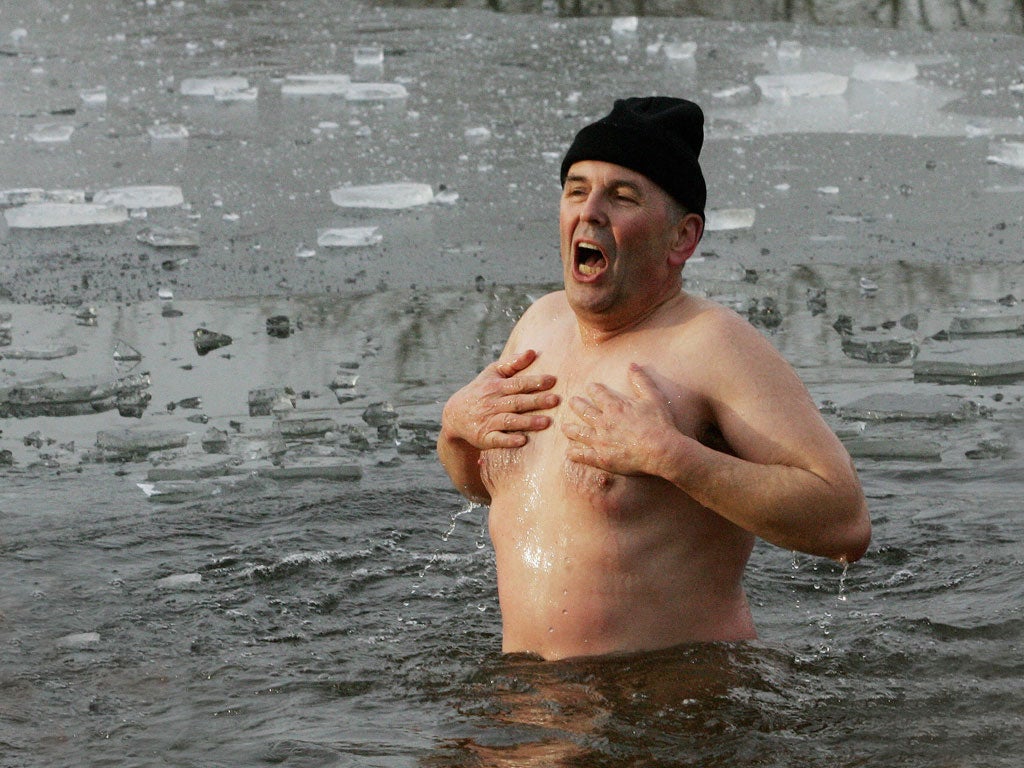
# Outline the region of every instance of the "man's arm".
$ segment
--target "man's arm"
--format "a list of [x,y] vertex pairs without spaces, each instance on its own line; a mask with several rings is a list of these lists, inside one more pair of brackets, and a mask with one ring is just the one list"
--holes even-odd
[[527,432],[546,429],[551,423],[550,416],[536,412],[556,407],[559,402],[559,396],[549,391],[556,383],[553,375],[524,373],[538,356],[534,350],[528,350],[490,364],[471,382],[453,395],[443,409],[437,449],[440,460],[456,488],[470,500],[488,504],[490,496],[481,478],[479,464],[481,451],[492,448],[517,448],[527,443]]
[[862,556],[870,540],[870,521],[863,493],[849,454],[823,420],[794,371],[757,331],[740,319],[723,321],[719,315],[707,334],[701,361],[711,381],[705,392],[712,416],[733,454],[721,452],[681,433],[675,426],[665,394],[648,371],[636,365],[630,369],[631,391],[622,395],[600,385],[591,385],[587,398],[573,398],[570,404],[580,421],[562,426],[570,441],[568,458],[616,473],[656,475],[673,483],[702,505],[764,539],[785,548],[851,562]]

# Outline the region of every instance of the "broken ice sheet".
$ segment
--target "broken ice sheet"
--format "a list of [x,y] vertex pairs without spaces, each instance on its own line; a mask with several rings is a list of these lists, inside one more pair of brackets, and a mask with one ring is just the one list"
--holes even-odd
[[216,96],[218,91],[222,92],[235,91],[246,91],[249,87],[249,83],[246,78],[239,76],[220,76],[221,77],[186,78],[181,81],[180,90],[181,94],[192,96]]
[[199,248],[199,235],[196,231],[180,227],[161,228],[155,227],[141,230],[137,236],[137,241],[159,248]]
[[345,96],[351,86],[351,77],[343,74],[307,74],[305,75],[288,75],[281,87],[281,93],[285,96]]
[[975,418],[980,415],[979,407],[974,402],[954,395],[934,394],[875,393],[856,400],[837,409],[837,413],[841,418],[849,420],[884,421],[925,421],[943,423],[957,422]]
[[39,188],[20,188],[16,189],[0,190],[0,207],[6,207],[36,203],[48,202],[67,203],[84,203],[86,199],[85,190],[66,189],[46,190]]
[[814,72],[777,75],[764,75],[755,77],[755,81],[765,99],[776,101],[783,101],[793,98],[832,96],[842,95],[846,91],[848,84],[848,77],[826,72]]
[[1024,142],[1003,141],[1001,142],[992,142],[989,149],[989,154],[986,159],[990,163],[1017,168],[1024,169]]
[[214,91],[214,100],[221,102],[249,102],[257,100],[258,96],[258,88],[254,86],[242,89],[226,88],[216,88]]
[[130,209],[165,207],[172,207],[182,205],[184,200],[181,188],[176,186],[148,185],[150,186],[132,186],[107,189],[96,192],[93,198],[93,203],[107,205],[120,205]]
[[386,183],[374,185],[340,187],[330,191],[331,198],[336,206],[348,208],[400,209],[428,204],[433,201],[434,196],[432,188],[428,184],[414,183]]
[[118,224],[129,220],[128,209],[122,205],[110,205],[79,203],[49,203],[45,202],[25,205],[3,211],[9,228],[46,228],[74,226]]
[[85,105],[92,106],[101,106],[107,104],[107,89],[103,86],[99,86],[93,88],[83,89],[79,91],[80,98]]
[[753,226],[755,219],[755,210],[748,208],[741,209],[719,209],[706,211],[706,219],[705,230],[709,232],[749,228]]
[[353,83],[346,91],[346,99],[353,101],[397,101],[407,98],[408,94],[407,90],[403,85],[395,83]]
[[29,139],[38,143],[57,143],[69,141],[75,129],[73,125],[49,123],[36,126],[28,135]]
[[368,226],[364,227],[332,228],[318,229],[317,243],[318,247],[363,247],[376,245],[382,241],[383,236],[378,232],[379,228],[375,226]]
[[1024,377],[1024,345],[1016,338],[987,338],[982,340],[938,342],[923,346],[914,361],[913,370],[915,380],[949,383],[979,384],[983,382],[1016,381]]
[[985,307],[954,317],[949,325],[949,335],[958,336],[1012,334],[1019,335],[1024,332],[1024,312],[1020,308]]
[[187,139],[189,136],[189,131],[184,125],[176,124],[163,124],[157,123],[147,128],[147,132],[153,140],[160,141],[170,141]]

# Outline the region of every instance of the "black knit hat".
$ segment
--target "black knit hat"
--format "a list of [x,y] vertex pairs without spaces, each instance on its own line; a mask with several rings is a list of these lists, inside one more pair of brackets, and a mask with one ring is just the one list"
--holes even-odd
[[699,214],[703,219],[706,202],[706,185],[698,158],[703,142],[703,112],[697,104],[683,99],[653,96],[615,100],[611,113],[579,131],[562,161],[560,180],[563,186],[570,167],[577,161],[596,160],[613,163],[640,173],[657,184],[690,212]]

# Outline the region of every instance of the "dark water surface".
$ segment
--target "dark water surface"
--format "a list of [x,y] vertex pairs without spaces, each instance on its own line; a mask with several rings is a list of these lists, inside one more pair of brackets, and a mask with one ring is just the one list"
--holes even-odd
[[[941,384],[914,380],[912,352],[867,362],[850,340],[928,352],[958,319],[1018,312],[1024,293],[1024,170],[987,159],[1024,136],[1023,45],[1020,36],[918,33],[664,18],[641,19],[636,36],[612,35],[609,17],[573,19],[533,13],[374,7],[344,3],[108,2],[61,4],[32,0],[0,5],[0,189],[180,184],[187,203],[112,226],[0,231],[0,284],[15,348],[76,347],[68,359],[0,359],[1,387],[53,370],[72,376],[121,376],[111,351],[128,341],[152,376],[152,404],[138,421],[111,411],[83,416],[2,419],[0,442],[15,464],[0,469],[0,766],[651,766],[1017,768],[1024,753],[1024,386],[1019,379]],[[554,212],[556,163],[574,130],[616,96],[641,91],[687,93],[707,105],[710,208],[752,211],[753,226],[709,232],[686,272],[687,288],[748,313],[795,366],[843,439],[878,438],[857,460],[873,514],[874,540],[865,558],[848,568],[759,544],[746,581],[761,637],[757,643],[687,647],[633,657],[548,663],[503,655],[486,509],[465,504],[406,426],[399,442],[382,439],[359,417],[367,403],[387,399],[414,428],[433,434],[446,396],[492,358],[521,309],[558,279]],[[276,418],[246,413],[247,391],[281,383],[298,391],[297,413],[336,419],[341,436],[295,441],[284,462],[337,459],[361,468],[357,482],[276,481],[259,474],[188,485],[179,501],[161,503],[142,492],[150,470],[207,459],[199,440],[210,426],[238,434],[238,463],[262,457]],[[353,71],[353,47],[368,43],[383,46],[383,69],[367,77],[407,87],[402,103],[283,98],[287,74]],[[823,70],[849,76],[856,64],[881,59],[915,63],[920,73],[908,83],[853,81],[844,96],[776,103],[758,96],[754,76]],[[405,211],[351,211],[333,207],[328,192],[339,185],[419,181],[459,198]],[[124,426],[188,431],[188,447],[121,464],[96,464],[86,457],[99,431]],[[256,100],[223,103],[179,93],[184,77],[246,75],[260,90]],[[917,418],[842,410],[868,395],[928,405],[943,397],[965,406],[955,418],[939,409]],[[315,247],[319,227],[378,225],[382,243],[352,250]],[[137,235],[150,226],[186,226],[199,234],[200,248],[166,251],[139,243]],[[360,365],[354,400],[339,403],[326,384],[346,361]],[[233,345],[200,357],[191,344],[196,326],[231,334]],[[1024,342],[1013,333],[964,339],[975,350],[1007,344],[1019,362]],[[303,322],[290,339],[268,338],[263,322],[278,313]],[[41,123],[74,125],[69,141],[50,144],[28,138]],[[186,141],[151,140],[150,126],[182,123],[191,131]],[[693,60],[666,59],[664,42],[697,42]],[[204,426],[168,404],[201,395]],[[79,91],[105,85],[106,106],[85,105]],[[75,311],[95,305],[97,325],[78,324]],[[851,340],[834,330],[848,317]]]

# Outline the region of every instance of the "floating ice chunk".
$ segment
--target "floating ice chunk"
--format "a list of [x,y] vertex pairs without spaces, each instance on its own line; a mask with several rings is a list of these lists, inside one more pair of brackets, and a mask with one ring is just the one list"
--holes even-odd
[[0,190],[0,207],[5,207],[35,203],[49,202],[60,203],[84,203],[86,198],[84,190],[67,189],[47,190],[36,188],[21,188],[23,189]]
[[938,394],[920,394],[876,393],[859,399],[839,408],[837,412],[841,418],[849,420],[882,421],[886,422],[925,421],[944,423],[959,422],[976,418],[981,414],[978,405],[972,401],[952,395]]
[[16,188],[7,190],[0,190],[0,207],[7,207],[42,202],[45,190],[38,188]]
[[802,46],[799,41],[791,40],[786,40],[778,44],[776,51],[776,55],[779,60],[795,60],[802,58]]
[[360,67],[378,67],[382,65],[384,60],[384,51],[383,46],[376,44],[363,44],[355,47],[353,51],[353,61],[355,66]]
[[1024,313],[1019,309],[1007,309],[1002,307],[979,311],[954,317],[949,327],[949,335],[958,336],[1004,334],[1021,334],[1024,330]]
[[156,451],[186,447],[189,439],[189,433],[169,430],[141,429],[137,430],[127,429],[100,430],[96,437],[96,447],[110,457],[125,458],[137,458]]
[[638,17],[634,16],[628,16],[626,17],[618,17],[613,19],[611,25],[611,30],[613,34],[631,35],[636,33],[638,29]]
[[172,503],[201,498],[206,498],[219,495],[222,491],[221,487],[212,481],[200,480],[193,481],[186,480],[182,481],[161,481],[136,483],[151,502]]
[[815,189],[819,194],[828,195],[837,195],[840,191],[839,187],[835,186],[822,186]]
[[697,50],[697,42],[685,41],[682,42],[676,41],[674,42],[668,42],[664,44],[664,51],[667,58],[674,61],[685,60],[694,58]]
[[913,363],[914,379],[947,383],[955,382],[975,384],[987,381],[1014,380],[1024,377],[1024,347],[1018,339],[992,339],[982,341],[935,343],[923,347]]
[[247,79],[240,76],[220,76],[222,77],[186,78],[181,81],[180,90],[181,95],[198,96],[216,96],[218,91],[224,92],[231,91],[245,91],[250,87]]
[[882,333],[869,333],[865,332],[856,336],[843,336],[841,342],[842,352],[848,357],[870,363],[881,364],[896,364],[904,361],[913,355],[917,345],[912,341],[892,338]]
[[395,83],[354,83],[346,90],[346,98],[352,101],[388,101],[405,99],[408,95],[407,89],[403,85]]
[[741,85],[715,91],[712,93],[712,97],[718,99],[730,99],[749,94],[752,90],[749,85]]
[[221,102],[249,102],[257,100],[258,96],[258,88],[254,86],[242,89],[224,88],[216,88],[214,92],[214,100]]
[[990,147],[990,154],[985,159],[990,163],[1024,169],[1024,142],[1002,141],[1004,142],[993,142]]
[[150,186],[132,186],[108,189],[99,191],[94,195],[93,202],[102,205],[120,205],[132,209],[181,206],[184,200],[181,188],[176,186],[148,185]]
[[100,635],[96,632],[85,632],[81,633],[75,633],[66,635],[58,639],[57,643],[61,646],[71,648],[79,648],[94,645],[100,642]]
[[184,125],[176,124],[155,124],[148,127],[147,131],[153,140],[162,141],[187,139],[189,136],[189,131]]
[[764,75],[755,77],[755,82],[760,89],[764,98],[774,101],[784,101],[790,98],[836,96],[844,94],[848,85],[848,77],[825,72],[800,73],[777,75]]
[[38,143],[56,143],[65,142],[69,140],[75,130],[74,126],[63,124],[55,124],[51,123],[36,126],[28,135],[29,139]]
[[200,573],[185,573],[183,574],[176,574],[159,579],[154,584],[159,588],[165,588],[172,589],[196,585],[202,583],[202,577]]
[[196,231],[179,227],[162,228],[154,227],[141,230],[137,236],[137,241],[159,248],[199,248],[199,236]]
[[434,200],[433,190],[429,185],[420,183],[392,183],[373,185],[344,187],[333,189],[330,193],[332,201],[340,207],[352,208],[401,209],[428,204]]
[[905,82],[915,79],[918,74],[918,68],[913,62],[905,61],[898,61],[885,59],[858,63],[854,66],[852,74],[853,79],[864,81],[889,82]]
[[318,229],[317,244],[320,247],[364,247],[376,245],[383,239],[376,226],[368,226],[364,227],[334,228]]
[[855,437],[843,440],[843,445],[853,459],[864,459],[902,461],[941,461],[941,446],[935,441],[922,440],[918,438],[878,437]]
[[75,226],[117,224],[125,222],[129,217],[127,208],[122,205],[111,205],[76,203],[58,203],[45,202],[24,205],[6,210],[4,215],[9,228],[45,228]]
[[755,210],[750,208],[734,208],[732,209],[725,209],[709,210],[705,212],[705,230],[709,232],[749,228],[753,226],[755,219]]
[[351,79],[349,75],[339,74],[308,74],[304,75],[289,75],[281,87],[281,93],[285,96],[345,96],[351,86]]
[[91,106],[101,106],[107,104],[107,91],[105,87],[101,86],[93,88],[83,89],[79,91],[80,98],[84,104]]

